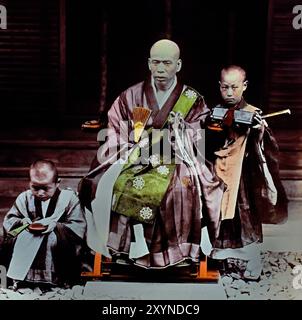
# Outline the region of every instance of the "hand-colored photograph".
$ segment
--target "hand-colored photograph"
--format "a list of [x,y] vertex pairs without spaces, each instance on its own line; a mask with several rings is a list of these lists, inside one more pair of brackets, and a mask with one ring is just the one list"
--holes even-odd
[[[0,0],[0,94],[1,100],[0,153],[0,300],[108,300],[154,301],[143,310],[128,303],[123,308],[109,303],[99,310],[99,316],[136,316],[143,314],[177,315],[201,313],[198,300],[302,300],[302,294],[302,59],[302,2],[298,0],[201,1],[193,0],[95,1],[65,0]],[[158,309],[155,300],[168,302]]]

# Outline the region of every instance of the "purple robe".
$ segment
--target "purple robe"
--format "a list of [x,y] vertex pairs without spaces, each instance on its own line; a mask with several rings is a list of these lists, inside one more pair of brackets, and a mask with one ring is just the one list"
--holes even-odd
[[[195,161],[195,164],[202,190],[202,208],[200,208],[199,194],[191,170],[183,163],[177,164],[168,189],[158,209],[158,213],[153,224],[143,223],[143,234],[149,250],[148,254],[133,260],[135,264],[147,268],[162,268],[176,264],[187,259],[199,262],[202,221],[200,214],[201,209],[208,223],[213,226],[210,237],[214,238],[215,231],[218,224],[223,187],[222,181],[218,179],[207,165]],[[110,151],[122,146],[130,148],[134,145],[133,138],[129,133],[133,130],[133,107],[140,106],[151,109],[152,113],[145,129],[151,128],[162,129],[170,112],[173,108],[185,86],[178,83],[163,107],[159,109],[150,80],[137,84],[124,91],[114,102],[108,113],[108,128],[110,132],[106,141],[100,148],[97,158],[99,162],[93,164],[99,168],[81,182],[80,197],[85,207],[89,208],[89,202],[94,198],[96,183],[109,166],[112,153]],[[138,223],[130,218],[111,211],[111,215],[108,241],[107,245],[112,253],[122,253],[129,254],[130,246],[133,239],[133,226]],[[192,129],[190,137],[192,145],[197,143],[197,130],[201,128],[209,111],[200,94],[185,119],[186,128]]]

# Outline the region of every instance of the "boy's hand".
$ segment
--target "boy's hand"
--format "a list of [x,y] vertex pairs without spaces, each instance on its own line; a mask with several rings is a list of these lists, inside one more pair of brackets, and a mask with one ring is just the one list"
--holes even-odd
[[254,117],[254,120],[256,124],[252,128],[259,130],[259,134],[258,141],[260,142],[262,141],[264,132],[266,127],[268,127],[266,120],[262,119],[261,115],[257,113],[256,113]]
[[46,230],[42,232],[42,234],[46,234],[51,232],[55,229],[56,225],[56,223],[57,222],[53,221],[49,223]]
[[22,225],[31,224],[32,222],[30,218],[26,217],[27,218],[23,218],[21,221]]

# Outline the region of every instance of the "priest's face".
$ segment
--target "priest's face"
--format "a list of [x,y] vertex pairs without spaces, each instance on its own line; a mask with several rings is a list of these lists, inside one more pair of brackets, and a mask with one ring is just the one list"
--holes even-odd
[[222,73],[221,76],[220,86],[220,90],[222,98],[227,105],[232,106],[236,105],[241,101],[243,94],[247,87],[247,80],[246,82],[243,75],[240,71],[233,69],[235,70],[230,70]]
[[149,68],[154,79],[154,82],[157,89],[165,91],[169,89],[173,83],[176,73],[180,71],[182,62],[179,58],[179,52],[173,48],[161,45],[156,47],[152,48],[150,52],[150,57],[148,61]]
[[35,169],[31,169],[30,172],[30,181],[29,185],[34,197],[42,201],[45,201],[51,198],[54,194],[58,185],[59,184],[53,180],[55,180],[54,173],[54,172],[50,170],[43,172],[43,174]]

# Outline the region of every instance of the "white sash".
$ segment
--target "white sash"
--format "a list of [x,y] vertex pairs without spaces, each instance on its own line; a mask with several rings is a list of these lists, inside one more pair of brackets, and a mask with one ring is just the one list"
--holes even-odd
[[86,237],[87,245],[93,250],[100,253],[105,256],[110,258],[111,256],[107,247],[107,243],[109,234],[110,221],[112,204],[112,198],[114,185],[128,159],[129,156],[133,149],[131,149],[125,153],[125,159],[119,159],[108,168],[102,176],[98,183],[96,191],[95,198],[91,204],[92,212],[85,207],[85,213],[87,224],[87,230]]

